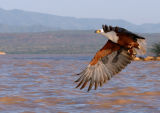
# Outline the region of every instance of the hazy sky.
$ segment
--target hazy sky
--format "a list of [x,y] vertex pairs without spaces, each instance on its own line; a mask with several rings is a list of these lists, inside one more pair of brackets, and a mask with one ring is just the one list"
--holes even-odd
[[39,12],[52,14],[64,16],[69,16],[81,18],[87,17],[92,18],[92,17],[97,18],[116,19],[123,19],[136,24],[151,23],[160,23],[160,0],[0,0],[0,8],[7,9],[23,9],[23,10]]

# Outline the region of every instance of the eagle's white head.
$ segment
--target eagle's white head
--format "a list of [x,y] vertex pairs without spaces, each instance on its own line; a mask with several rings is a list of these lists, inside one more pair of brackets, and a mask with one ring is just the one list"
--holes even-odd
[[95,33],[100,34],[106,37],[110,40],[115,43],[117,43],[119,39],[119,37],[118,37],[116,32],[112,30],[106,31],[103,30],[105,29],[98,29],[100,30],[96,30]]

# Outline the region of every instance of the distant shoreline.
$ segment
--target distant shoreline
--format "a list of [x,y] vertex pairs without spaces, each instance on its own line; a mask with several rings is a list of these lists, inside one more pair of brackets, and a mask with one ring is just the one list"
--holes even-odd
[[[0,55],[4,56],[5,55],[6,59],[8,57],[17,56],[15,57],[19,56],[30,57],[30,56],[38,58],[36,57],[38,57],[46,59],[44,58],[49,57],[61,57],[59,58],[64,57],[89,57],[87,58],[92,59],[94,57],[95,53],[89,54],[79,54],[81,53],[77,54],[62,54],[64,53],[60,54],[10,54],[2,53],[2,55],[0,51]],[[159,57],[149,56],[144,57],[140,56],[138,57],[136,57],[132,60],[135,61],[160,61],[160,55]]]
[[136,57],[135,56],[134,61],[160,61],[160,56],[158,57],[150,56],[146,56],[148,57]]

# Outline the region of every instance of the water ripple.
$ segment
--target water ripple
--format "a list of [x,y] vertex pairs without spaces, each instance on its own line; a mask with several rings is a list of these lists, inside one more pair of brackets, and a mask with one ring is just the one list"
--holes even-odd
[[159,113],[160,111],[160,62],[156,61],[144,62],[133,62],[129,65],[120,73],[116,76],[112,78],[109,82],[102,87],[97,90],[93,90],[88,93],[86,88],[83,90],[75,89],[75,85],[74,80],[78,77],[73,74],[80,72],[86,65],[87,65],[91,58],[92,57],[85,55],[81,56],[67,55],[68,56],[63,55],[57,56],[59,55],[10,55],[6,56],[0,56],[0,62],[1,60],[0,69],[0,112],[10,112],[15,113],[19,112],[26,113],[43,113],[60,112],[65,113],[63,112],[75,113],[88,112],[107,113],[105,112],[114,113]]

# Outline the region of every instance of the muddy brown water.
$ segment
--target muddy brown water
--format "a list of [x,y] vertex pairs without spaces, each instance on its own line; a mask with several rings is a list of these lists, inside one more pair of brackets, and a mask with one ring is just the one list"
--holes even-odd
[[91,56],[87,55],[22,55],[6,55],[4,56],[0,56],[0,112],[5,113],[87,113],[91,112],[96,113],[160,113],[160,61],[151,61],[147,62],[139,61],[134,61],[129,65],[121,72],[115,76],[106,84],[102,87],[99,87],[98,90],[92,90],[88,93],[86,87],[83,91],[75,88],[76,84],[73,82],[79,77],[72,74],[80,72],[87,65],[91,58]]

